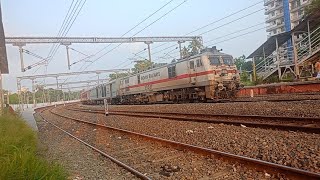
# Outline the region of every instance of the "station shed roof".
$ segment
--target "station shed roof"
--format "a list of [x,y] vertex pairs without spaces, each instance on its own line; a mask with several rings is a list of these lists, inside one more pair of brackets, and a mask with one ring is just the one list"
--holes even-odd
[[319,26],[320,24],[320,11],[317,11],[303,18],[295,28],[290,31],[275,35],[270,37],[270,38],[251,54],[247,57],[247,59],[255,57],[262,57],[263,55],[268,56],[273,52],[276,50],[276,39],[278,40],[278,44],[279,46],[283,44],[288,40],[291,38],[291,34],[294,33],[296,34],[309,32],[308,31],[308,23],[309,25],[310,30],[311,30]]
[[292,32],[297,33],[304,33],[308,31],[308,24],[309,22],[309,26],[311,30],[314,29],[314,28],[319,26],[320,22],[320,10],[316,12],[307,16],[301,21],[300,21],[298,25],[292,29]]
[[277,47],[276,46],[276,41],[278,41],[278,44],[279,46],[283,44],[291,38],[291,32],[286,32],[282,33],[272,36],[269,38],[258,48],[251,54],[247,57],[247,59],[255,57],[262,57],[265,53],[265,56],[269,56],[271,53],[275,51]]

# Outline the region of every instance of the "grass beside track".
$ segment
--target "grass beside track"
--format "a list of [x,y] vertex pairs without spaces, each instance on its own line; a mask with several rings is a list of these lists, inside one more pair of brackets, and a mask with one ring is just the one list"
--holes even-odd
[[0,180],[5,179],[67,179],[67,174],[63,168],[63,167],[57,164],[47,162],[46,160],[42,158],[37,155],[37,145],[38,141],[36,133],[20,118],[16,116],[10,115],[0,116]]

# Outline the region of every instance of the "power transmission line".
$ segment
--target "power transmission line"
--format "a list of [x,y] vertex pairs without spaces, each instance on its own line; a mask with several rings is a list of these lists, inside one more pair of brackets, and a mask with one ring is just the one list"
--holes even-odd
[[[133,37],[144,30],[152,25],[167,15],[172,12],[183,4],[189,0],[184,0],[183,2],[176,6],[156,20],[149,24],[138,32],[131,36],[132,37]],[[142,23],[151,17],[159,11],[165,7],[172,2],[174,1],[172,0],[170,1],[161,7],[153,13],[143,20],[136,25],[132,28],[122,35],[123,36],[130,32]],[[83,71],[85,70],[95,62],[97,61],[107,54],[111,52],[123,44],[124,43],[121,43],[119,44],[110,50],[100,56],[94,60],[86,67],[81,71]],[[103,49],[98,52],[100,52],[110,46],[110,44]],[[85,65],[85,64],[80,68],[81,70]],[[116,65],[115,67],[117,67]]]
[[[260,1],[258,2],[253,4],[242,9],[232,13],[217,20],[214,20],[214,21],[207,24],[197,29],[187,33],[186,35],[185,33],[185,36],[193,33],[200,30],[210,26],[225,19],[226,19],[239,13],[249,9],[265,1]],[[153,49],[155,49],[164,45],[168,43],[163,43],[165,44],[162,44],[158,46],[153,47]]]
[[262,8],[262,9],[257,10],[253,12],[240,17],[234,20],[230,21],[227,23],[221,25],[212,29],[206,31],[200,34],[201,35],[205,34],[212,31],[220,28],[230,24],[237,21],[252,15],[265,9],[266,8]]
[[[246,35],[251,34],[255,32],[259,31],[266,28],[267,27],[261,27],[263,28],[259,28],[245,33],[229,38],[215,43],[213,43],[206,46],[211,46],[225,42],[230,41],[230,40],[238,38]],[[218,37],[218,38],[208,41],[205,43],[212,42],[213,40],[220,39],[223,37],[229,36],[238,32],[239,32],[249,29],[258,25],[257,23],[257,25],[251,26],[250,27],[239,30],[226,35]],[[169,51],[168,53],[172,52],[173,51]],[[178,51],[174,53],[180,52]],[[258,23],[260,24],[262,23]]]
[[213,44],[207,45],[210,46],[221,43],[226,42],[230,40],[238,38],[246,35],[251,34],[255,32],[259,31],[266,28],[267,27],[263,27],[246,33],[244,33],[234,37],[226,39],[222,41],[217,42]]
[[[202,35],[205,34],[214,30],[216,30],[220,28],[228,25],[235,22],[240,20],[246,17],[250,16],[263,10],[265,9],[263,8],[261,9],[260,9],[245,15],[238,18],[234,20],[230,21],[229,22],[216,27],[212,29],[206,31],[198,35]],[[169,46],[154,53],[153,54],[153,55],[159,53],[163,51],[171,48],[177,45],[172,45],[170,46]]]
[[[59,37],[59,36],[63,37],[66,36],[69,31],[77,18],[83,7],[86,2],[86,0],[77,0],[75,4],[73,0],[72,2],[65,17],[61,27],[59,31],[57,36]],[[60,44],[53,45],[48,55],[48,57],[50,57],[47,64],[49,64],[52,60],[57,51],[60,46]],[[38,69],[39,71],[40,67],[35,71],[34,70],[33,75]],[[70,9],[72,8],[72,10]],[[70,11],[71,10],[71,13]]]
[[[71,9],[74,2],[74,0],[72,0],[72,3],[70,5],[66,15],[60,28],[58,32],[57,36],[61,36],[60,35],[65,25],[66,21],[69,16],[69,13]],[[56,44],[53,44],[49,52],[48,57],[52,52],[55,45],[56,47]]]
[[204,43],[212,42],[212,41],[223,38],[227,36],[228,36],[241,32],[252,28],[260,25],[265,24],[265,22],[261,22],[263,23],[259,23],[249,27],[235,31],[229,34],[225,35],[212,39],[205,42]]
[[[158,12],[168,5],[174,1],[172,0],[168,2],[158,9],[144,19],[138,23],[126,32],[120,36],[122,37],[128,34],[129,33],[144,22],[150,18]],[[94,56],[98,54],[110,46],[112,44],[110,44],[108,45],[97,52],[92,56]]]
[[[183,4],[189,0],[185,0],[170,10],[166,13],[161,16],[149,24],[133,35],[130,37],[133,37],[152,25],[175,10]],[[119,44],[115,47],[103,54],[94,60],[83,70],[87,69],[91,64],[92,64],[100,59],[107,54],[111,52],[123,44],[124,43],[121,43]],[[115,67],[117,67],[116,65]]]

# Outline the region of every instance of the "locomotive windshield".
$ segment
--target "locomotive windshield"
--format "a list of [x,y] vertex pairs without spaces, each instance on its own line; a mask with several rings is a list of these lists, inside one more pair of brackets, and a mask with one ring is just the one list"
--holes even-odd
[[233,65],[233,60],[232,56],[226,56],[222,57],[223,59],[223,63],[226,65]]
[[210,56],[209,58],[211,66],[212,65],[221,65],[222,62],[225,65],[233,65],[233,61],[232,56]]
[[221,65],[220,60],[218,56],[209,56],[210,64],[213,65],[220,65],[220,63]]

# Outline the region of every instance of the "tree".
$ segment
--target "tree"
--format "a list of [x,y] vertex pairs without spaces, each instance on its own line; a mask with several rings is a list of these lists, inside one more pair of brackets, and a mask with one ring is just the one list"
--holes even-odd
[[136,73],[150,69],[155,64],[152,61],[148,60],[138,60],[132,69],[131,69],[133,73]]
[[194,55],[199,54],[201,49],[203,49],[202,43],[197,39],[196,39],[192,41],[191,41],[189,45],[188,46],[188,51],[190,55]]
[[245,55],[243,55],[239,57],[234,59],[234,62],[238,70],[241,70],[239,69],[243,70],[243,67],[246,62],[246,58]]
[[[135,63],[133,68],[131,70],[133,74],[150,69],[151,68],[156,65],[158,64],[156,63],[151,62],[153,61],[148,60],[144,59],[146,60],[140,60],[134,61],[137,63]],[[125,72],[121,73],[115,73],[109,74],[110,81],[111,80],[113,80],[119,78],[125,77],[129,75],[131,73]]]
[[311,14],[320,12],[320,0],[312,0],[311,4],[306,8],[306,14],[309,15]]
[[182,58],[185,58],[190,56],[189,50],[184,46],[181,51],[183,52],[181,52],[182,54]]
[[115,80],[115,79],[125,77],[129,75],[129,73],[127,72],[124,72],[120,73],[115,73],[109,74],[110,81]]
[[249,79],[249,75],[247,71],[243,71],[240,76],[241,81],[243,82],[247,82],[251,79]]

